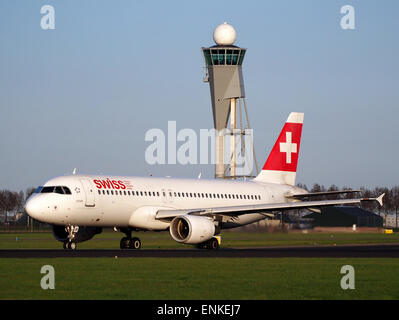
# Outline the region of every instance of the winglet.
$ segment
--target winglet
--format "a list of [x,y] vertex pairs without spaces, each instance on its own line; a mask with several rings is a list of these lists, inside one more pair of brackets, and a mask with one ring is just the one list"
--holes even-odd
[[383,201],[382,200],[385,195],[385,193],[381,194],[377,199],[376,197],[376,201],[381,205],[379,206],[383,206]]

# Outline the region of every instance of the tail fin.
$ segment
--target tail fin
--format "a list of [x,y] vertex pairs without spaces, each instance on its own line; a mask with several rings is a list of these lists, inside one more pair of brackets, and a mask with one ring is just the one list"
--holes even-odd
[[291,112],[289,116],[272,150],[262,170],[255,179],[255,181],[275,183],[282,184],[295,185],[296,174],[301,137],[304,115],[304,113]]

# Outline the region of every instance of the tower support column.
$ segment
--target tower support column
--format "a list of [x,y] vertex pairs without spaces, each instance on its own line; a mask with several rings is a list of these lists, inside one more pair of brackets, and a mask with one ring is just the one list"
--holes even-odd
[[223,128],[222,130],[218,130],[216,131],[216,135],[217,135],[215,140],[216,142],[216,155],[215,174],[215,178],[224,178],[225,176],[225,131]]
[[231,159],[230,166],[230,176],[235,178],[236,174],[236,140],[235,136],[236,132],[235,131],[237,128],[237,109],[236,98],[231,98],[230,101],[230,149],[231,154],[230,159]]

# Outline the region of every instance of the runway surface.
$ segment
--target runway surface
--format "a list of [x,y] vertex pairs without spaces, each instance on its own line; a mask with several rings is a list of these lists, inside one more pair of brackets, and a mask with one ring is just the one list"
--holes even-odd
[[62,249],[32,249],[0,250],[0,258],[84,258],[115,257],[122,258],[126,257],[139,258],[285,258],[290,257],[313,258],[399,258],[399,244],[374,244],[372,245],[350,245],[328,246],[306,246],[284,247],[230,248],[221,248],[217,250],[183,249],[152,249],[130,250],[103,250],[99,249],[93,250],[85,249],[73,251],[66,251]]

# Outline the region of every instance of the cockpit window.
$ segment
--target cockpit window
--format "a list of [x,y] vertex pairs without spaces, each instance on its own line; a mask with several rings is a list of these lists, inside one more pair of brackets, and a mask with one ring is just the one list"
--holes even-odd
[[55,193],[64,194],[64,191],[62,187],[60,186],[56,186],[55,189],[54,193],[55,191]]
[[[44,193],[51,193],[66,194],[70,195],[71,193],[70,189],[68,187],[64,186],[47,186],[43,187],[38,187],[37,192]],[[40,188],[40,190],[38,189]]]
[[62,186],[63,189],[65,194],[69,194],[70,196],[71,192],[70,189],[68,187],[64,186]]
[[40,193],[53,193],[54,191],[54,186],[47,186],[43,187]]

